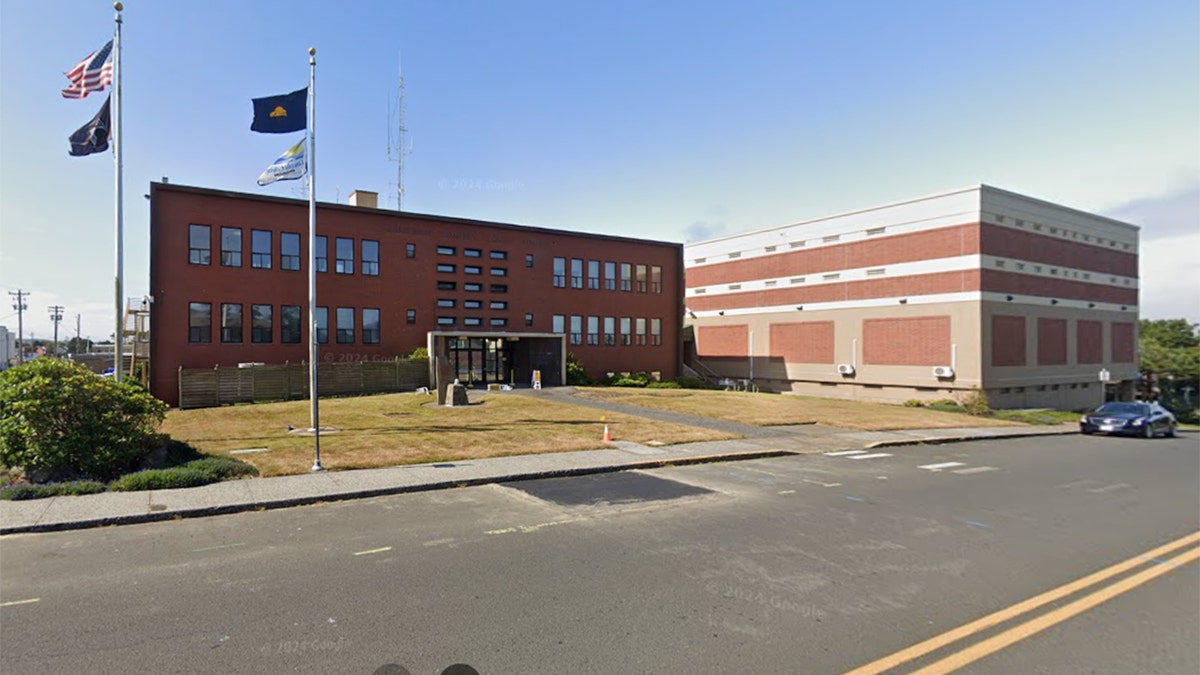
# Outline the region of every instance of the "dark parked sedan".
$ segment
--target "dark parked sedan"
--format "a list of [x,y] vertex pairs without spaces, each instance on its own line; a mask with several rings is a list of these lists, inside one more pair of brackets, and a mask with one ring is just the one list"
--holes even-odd
[[1175,437],[1177,422],[1172,413],[1156,403],[1130,402],[1111,402],[1103,405],[1080,418],[1080,431],[1084,434],[1101,433],[1139,435],[1145,438],[1152,438],[1160,434],[1169,437]]

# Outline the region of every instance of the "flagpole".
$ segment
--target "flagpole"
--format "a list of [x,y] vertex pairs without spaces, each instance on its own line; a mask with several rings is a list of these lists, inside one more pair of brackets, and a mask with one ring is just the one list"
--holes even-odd
[[310,336],[310,417],[314,440],[314,464],[311,471],[316,472],[324,470],[320,458],[320,430],[318,404],[318,337],[316,321],[316,249],[315,161],[315,48],[310,47],[308,51],[310,58],[310,81],[308,91],[307,133],[309,146],[307,154],[308,168],[309,208],[309,314]]
[[123,159],[121,148],[123,137],[121,130],[121,70],[121,33],[123,4],[115,1],[115,34],[113,48],[113,95],[111,115],[115,137],[113,144],[115,171],[115,301],[114,360],[114,379],[118,382],[122,380],[123,360],[123,318],[122,313],[123,293]]

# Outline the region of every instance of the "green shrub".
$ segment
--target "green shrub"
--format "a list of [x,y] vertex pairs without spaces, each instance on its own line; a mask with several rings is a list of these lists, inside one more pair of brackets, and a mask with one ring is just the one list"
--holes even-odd
[[678,389],[683,388],[677,381],[653,381],[646,384],[647,388],[658,389]]
[[942,407],[961,408],[961,404],[957,400],[949,398],[938,399],[925,402],[924,405],[931,408]]
[[82,480],[68,482],[44,484],[15,484],[6,486],[0,490],[0,499],[13,500],[20,500],[35,499],[55,496],[95,494],[106,491],[107,486],[99,481]]
[[576,386],[588,385],[592,382],[587,375],[585,367],[582,365],[574,353],[568,352],[566,359],[566,384]]
[[428,359],[429,357],[428,351],[427,347],[417,347],[412,353],[408,355],[408,359]]
[[683,375],[675,378],[675,382],[682,388],[687,389],[703,389],[710,388],[710,385],[703,379],[699,377]]
[[653,379],[650,373],[642,372],[625,375],[621,375],[612,381],[612,386],[625,387],[646,387]]
[[66,360],[40,358],[0,373],[0,465],[24,467],[27,475],[48,478],[81,476],[107,480],[131,469],[148,453],[156,439],[155,431],[164,418],[167,406],[132,381],[98,377],[83,366]]
[[969,415],[976,416],[988,416],[991,412],[990,403],[985,392],[977,387],[972,387],[972,389],[962,397],[961,405]]
[[115,491],[131,491],[154,490],[194,487],[222,481],[226,479],[258,474],[257,470],[252,466],[232,458],[216,456],[190,461],[184,465],[161,469],[150,469],[128,474],[115,480],[109,485],[109,489]]
[[918,399],[909,399],[904,402],[904,407],[923,407],[926,403]]

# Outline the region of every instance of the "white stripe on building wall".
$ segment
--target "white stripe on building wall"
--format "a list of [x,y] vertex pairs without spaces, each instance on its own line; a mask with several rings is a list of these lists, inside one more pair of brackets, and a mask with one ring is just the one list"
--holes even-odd
[[[1138,316],[1138,306],[1091,302],[1084,300],[1067,300],[1044,296],[1012,295],[1013,300],[1008,300],[1009,295],[1002,293],[970,291],[957,293],[935,294],[919,296],[905,296],[906,306],[916,306],[946,303],[983,301],[1023,306],[1055,307],[1059,309],[1083,309],[1127,313],[1132,321]],[[809,312],[868,308],[873,307],[898,306],[900,297],[888,297],[846,301],[803,303],[803,310],[798,310],[795,304],[734,308],[715,310],[688,310],[690,316],[697,318],[724,316],[748,316],[783,313]]]

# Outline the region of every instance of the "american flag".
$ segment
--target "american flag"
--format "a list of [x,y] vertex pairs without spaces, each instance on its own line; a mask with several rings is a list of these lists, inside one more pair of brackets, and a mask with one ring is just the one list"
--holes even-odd
[[105,46],[86,57],[65,74],[72,84],[61,92],[64,98],[84,99],[89,93],[102,91],[105,87],[112,84],[113,74],[113,62],[112,57],[113,43],[111,39]]

